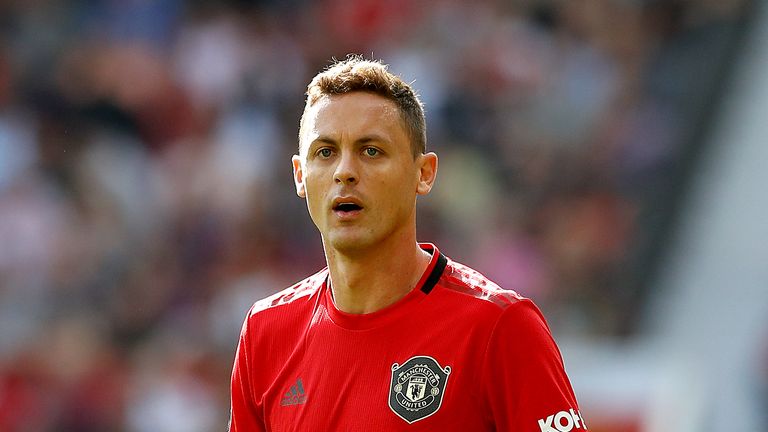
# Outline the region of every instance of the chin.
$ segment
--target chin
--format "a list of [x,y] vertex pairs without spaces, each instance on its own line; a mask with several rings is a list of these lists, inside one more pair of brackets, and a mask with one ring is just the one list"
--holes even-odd
[[330,235],[326,243],[331,249],[344,254],[353,254],[367,249],[374,246],[377,242],[373,239],[367,236],[353,235]]

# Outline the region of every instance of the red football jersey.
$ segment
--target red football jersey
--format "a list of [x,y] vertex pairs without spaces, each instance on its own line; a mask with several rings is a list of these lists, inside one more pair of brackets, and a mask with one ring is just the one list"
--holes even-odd
[[391,306],[371,314],[346,314],[335,307],[327,282],[327,268],[288,289],[255,303],[244,323],[235,359],[231,385],[231,432],[276,431],[491,431],[574,432],[586,431],[559,352],[542,315],[534,304],[512,291],[503,290],[477,272],[445,257],[431,244],[421,244],[434,257],[415,289]]

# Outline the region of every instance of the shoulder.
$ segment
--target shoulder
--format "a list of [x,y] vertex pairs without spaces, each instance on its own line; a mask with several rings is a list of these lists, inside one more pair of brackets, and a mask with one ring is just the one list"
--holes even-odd
[[503,288],[477,271],[465,265],[452,260],[448,258],[448,263],[440,280],[439,285],[449,292],[467,298],[484,305],[498,309],[500,312],[509,308],[510,306],[521,303],[529,303],[530,301],[513,290]]
[[325,269],[285,289],[254,303],[246,316],[240,334],[238,354],[243,356],[243,366],[252,369],[250,376],[254,385],[265,377],[273,376],[301,340],[303,331],[312,317],[318,293],[322,292],[327,272]]
[[[450,260],[440,281],[446,294],[462,297],[460,302],[453,302],[461,305],[461,308],[477,320],[483,320],[491,326],[489,343],[505,351],[522,349],[526,350],[537,346],[540,354],[559,358],[559,353],[546,320],[538,306],[531,300],[510,289],[504,289],[475,270],[465,265]],[[458,307],[454,309],[457,316],[462,314]],[[509,343],[512,339],[516,343]]]
[[445,299],[442,305],[450,308],[452,317],[456,320],[462,320],[482,326],[488,331],[489,344],[505,350],[512,350],[535,346],[555,347],[546,319],[533,301],[510,289],[504,289],[477,271],[463,264],[448,259],[448,263],[438,284],[442,295]]
[[246,319],[247,323],[257,320],[276,318],[283,315],[290,314],[295,311],[300,311],[312,302],[313,295],[319,292],[325,282],[328,272],[326,268],[287,288],[272,295],[255,302],[251,308]]

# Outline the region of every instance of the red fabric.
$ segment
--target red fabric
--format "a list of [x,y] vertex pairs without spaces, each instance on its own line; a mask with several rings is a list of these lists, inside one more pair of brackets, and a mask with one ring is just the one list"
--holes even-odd
[[[232,375],[232,432],[257,431],[503,431],[534,432],[585,431],[571,386],[564,371],[561,357],[542,315],[533,303],[511,291],[503,290],[472,269],[450,260],[431,292],[425,293],[421,288],[438,265],[439,251],[431,245],[421,245],[434,253],[432,262],[416,288],[394,305],[371,314],[359,315],[346,314],[335,308],[326,283],[326,269],[286,290],[256,303],[249,313],[243,326]],[[403,383],[414,398],[423,397],[416,403],[431,404],[427,410],[419,408],[409,414],[419,416],[438,406],[430,415],[407,422],[390,407],[395,363],[405,371],[408,360],[417,356],[431,357],[439,368],[449,370],[442,389],[430,389],[443,398],[418,392],[425,377]]]

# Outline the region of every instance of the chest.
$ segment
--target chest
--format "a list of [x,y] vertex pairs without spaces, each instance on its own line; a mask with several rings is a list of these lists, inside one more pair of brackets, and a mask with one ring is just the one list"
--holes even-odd
[[337,431],[381,430],[404,431],[451,431],[484,430],[487,413],[481,382],[484,378],[482,364],[486,337],[471,328],[458,328],[447,325],[434,324],[396,326],[366,331],[347,331],[327,322],[321,322],[307,329],[264,388],[263,397],[265,416],[270,431],[330,430]]

